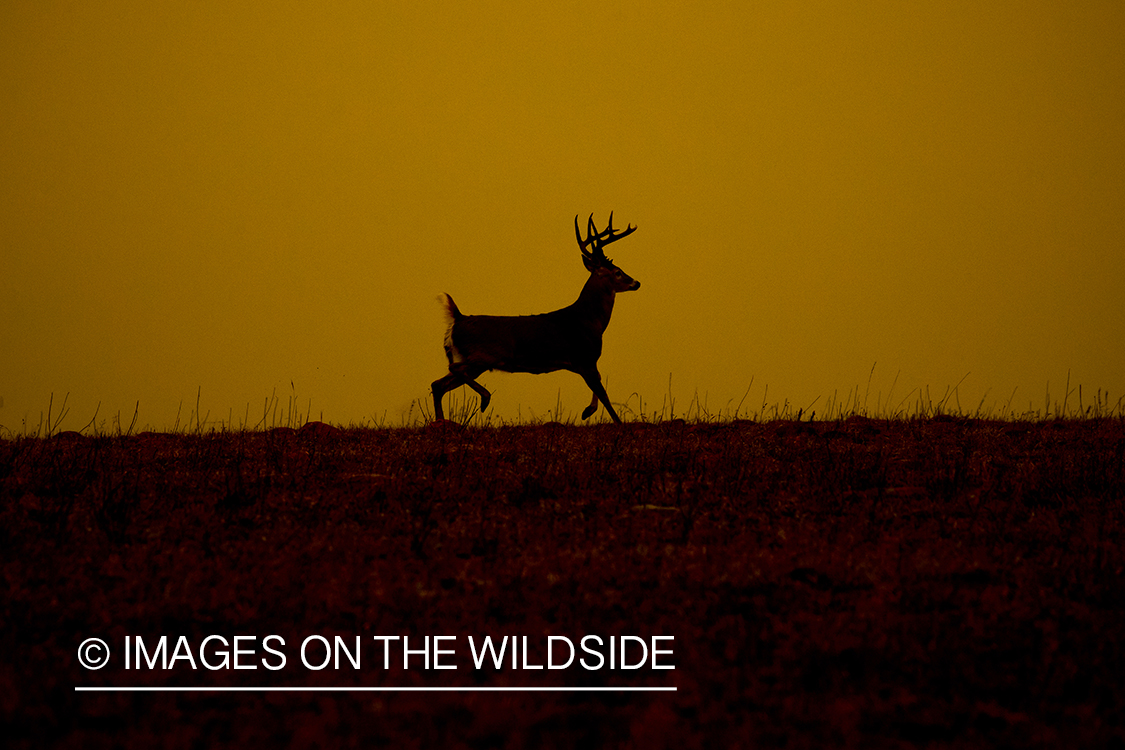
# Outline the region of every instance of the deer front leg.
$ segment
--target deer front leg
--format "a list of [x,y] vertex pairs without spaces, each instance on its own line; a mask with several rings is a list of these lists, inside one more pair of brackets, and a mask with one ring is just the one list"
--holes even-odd
[[585,420],[589,418],[596,411],[599,399],[595,392],[592,396],[592,400],[589,406],[584,409],[581,415],[582,419]]
[[590,406],[585,409],[582,414],[583,419],[587,419],[596,409],[597,401],[601,401],[610,415],[614,422],[620,424],[621,420],[614,409],[602,384],[600,374],[596,369],[591,371],[579,373],[593,392],[594,398]]

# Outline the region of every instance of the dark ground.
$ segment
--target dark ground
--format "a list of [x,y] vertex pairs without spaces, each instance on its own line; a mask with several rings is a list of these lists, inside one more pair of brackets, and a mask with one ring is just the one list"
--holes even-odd
[[[11,747],[496,747],[600,745],[658,747],[1125,747],[1125,419],[1004,423],[941,417],[926,420],[570,426],[340,430],[316,423],[294,430],[0,440],[0,543],[4,593],[0,606],[0,718]],[[456,671],[384,669],[371,635],[523,636],[674,635],[674,671],[478,670],[459,651]],[[183,660],[172,670],[123,670],[124,636],[206,638],[272,634],[286,637],[289,666],[280,672],[192,669]],[[677,693],[522,693],[78,694],[78,685],[264,685],[676,685]],[[298,666],[298,643],[308,634],[365,638],[364,668],[310,672]],[[90,635],[104,638],[116,652],[109,668],[89,672],[77,663],[77,646]]]

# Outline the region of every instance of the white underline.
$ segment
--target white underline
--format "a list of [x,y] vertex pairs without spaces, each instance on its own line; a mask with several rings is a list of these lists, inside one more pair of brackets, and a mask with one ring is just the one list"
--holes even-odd
[[541,686],[461,687],[376,687],[312,686],[308,687],[232,686],[193,687],[143,686],[110,686],[88,687],[75,686],[75,692],[676,692],[678,687],[545,687]]

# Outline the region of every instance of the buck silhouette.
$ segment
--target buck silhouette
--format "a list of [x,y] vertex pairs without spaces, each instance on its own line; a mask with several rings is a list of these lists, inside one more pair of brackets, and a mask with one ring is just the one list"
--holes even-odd
[[615,265],[604,253],[605,246],[634,232],[637,228],[629,224],[625,230],[614,231],[612,211],[606,229],[599,232],[590,214],[586,238],[582,239],[576,215],[575,233],[584,264],[590,275],[574,304],[543,314],[520,316],[463,315],[449,294],[444,294],[442,300],[449,321],[444,344],[450,372],[432,383],[436,421],[445,419],[441,401],[447,391],[466,384],[480,396],[480,411],[484,412],[492,397],[475,379],[488,370],[539,374],[566,369],[581,376],[593,392],[592,402],[581,413],[586,420],[596,411],[599,399],[615,423],[622,422],[610,402],[597,367],[602,349],[602,336],[609,322],[617,293],[639,289],[640,284]]

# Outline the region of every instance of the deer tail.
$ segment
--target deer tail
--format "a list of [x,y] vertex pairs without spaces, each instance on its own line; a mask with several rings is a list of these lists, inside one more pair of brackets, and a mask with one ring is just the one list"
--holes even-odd
[[456,304],[450,295],[443,293],[437,298],[442,307],[448,321],[451,324],[463,316]]
[[447,325],[444,340],[444,348],[450,365],[460,362],[464,358],[453,343],[453,329],[456,322],[464,317],[450,295],[444,293],[437,298],[446,316]]

